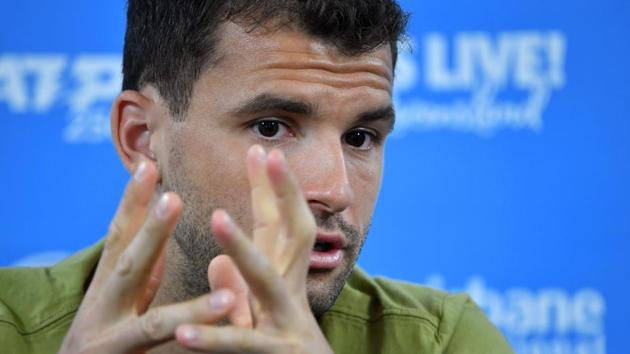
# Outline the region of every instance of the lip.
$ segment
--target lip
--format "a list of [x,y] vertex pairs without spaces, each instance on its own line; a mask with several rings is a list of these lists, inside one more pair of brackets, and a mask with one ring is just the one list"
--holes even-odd
[[330,233],[318,232],[316,236],[316,242],[325,243],[329,244],[330,249],[323,251],[312,250],[310,257],[310,269],[332,270],[341,265],[344,257],[344,250],[347,245],[347,240],[342,234],[336,233]]

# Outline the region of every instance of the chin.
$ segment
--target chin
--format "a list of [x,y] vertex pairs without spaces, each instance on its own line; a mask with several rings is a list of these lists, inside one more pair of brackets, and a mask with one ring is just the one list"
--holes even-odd
[[352,264],[344,264],[334,269],[313,269],[309,270],[307,281],[307,290],[309,303],[312,311],[316,318],[319,318],[327,312],[332,306],[344,287],[346,279],[352,270]]

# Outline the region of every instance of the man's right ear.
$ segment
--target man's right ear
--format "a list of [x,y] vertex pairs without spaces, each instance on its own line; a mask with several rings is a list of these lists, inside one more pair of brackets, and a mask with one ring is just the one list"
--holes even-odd
[[111,134],[114,145],[126,169],[131,173],[133,172],[142,158],[155,160],[156,156],[150,147],[153,123],[150,114],[153,110],[154,102],[139,91],[127,90],[120,93],[115,100],[112,106],[111,115]]

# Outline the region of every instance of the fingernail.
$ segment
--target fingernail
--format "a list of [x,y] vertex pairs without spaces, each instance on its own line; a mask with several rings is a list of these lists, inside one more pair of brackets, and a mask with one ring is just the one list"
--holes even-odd
[[265,153],[264,148],[260,145],[254,145],[252,148],[252,152],[258,156],[260,157],[264,157]]
[[233,220],[232,219],[228,213],[224,211],[221,211],[221,217],[222,217],[226,227],[228,230],[228,231],[232,233],[236,231],[236,227]]
[[288,170],[288,164],[286,159],[282,151],[278,150],[277,151],[277,157],[280,162],[280,166],[283,173],[286,173]]
[[140,182],[143,181],[146,176],[147,169],[147,165],[146,161],[142,160],[139,164],[134,174],[134,178],[135,180]]
[[199,337],[200,333],[199,330],[193,327],[186,326],[181,329],[183,339],[188,342],[192,342],[196,341]]
[[222,310],[228,306],[231,301],[233,296],[230,292],[223,290],[218,290],[210,294],[209,303],[212,309],[216,311]]
[[169,195],[165,193],[160,198],[155,208],[155,212],[157,217],[162,220],[166,218],[168,213],[169,205]]

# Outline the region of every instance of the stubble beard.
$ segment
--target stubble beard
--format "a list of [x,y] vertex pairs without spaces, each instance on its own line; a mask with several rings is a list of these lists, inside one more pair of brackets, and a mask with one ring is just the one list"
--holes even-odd
[[[162,189],[177,192],[184,202],[182,214],[173,235],[178,260],[177,264],[171,264],[177,279],[180,301],[197,297],[210,292],[207,271],[210,262],[217,256],[224,253],[222,248],[216,241],[211,230],[210,217],[213,211],[218,207],[214,202],[202,199],[202,194],[188,179],[180,159],[176,165],[175,172],[163,179]],[[366,239],[367,228],[362,233],[354,226],[346,222],[340,214],[322,214],[314,216],[320,229],[331,231],[341,231],[348,241],[348,246],[344,251],[344,259],[342,264],[333,270],[310,270],[307,280],[307,294],[310,307],[315,317],[319,318],[330,309],[341,292],[354,266]],[[237,224],[241,226],[246,214],[244,210],[229,212]]]
[[[208,266],[214,257],[224,253],[220,245],[216,242],[209,225],[199,225],[195,223],[189,223],[190,216],[183,215],[174,232],[174,239],[180,255],[180,264],[175,265],[179,280],[187,298],[194,298],[210,292],[207,274]],[[349,234],[344,232],[351,246],[344,250],[344,262],[334,270],[310,270],[307,280],[307,294],[311,310],[318,319],[332,306],[342,290],[346,280],[351,272],[365,240],[365,237],[361,237],[358,233]],[[234,216],[235,221],[240,219]]]

